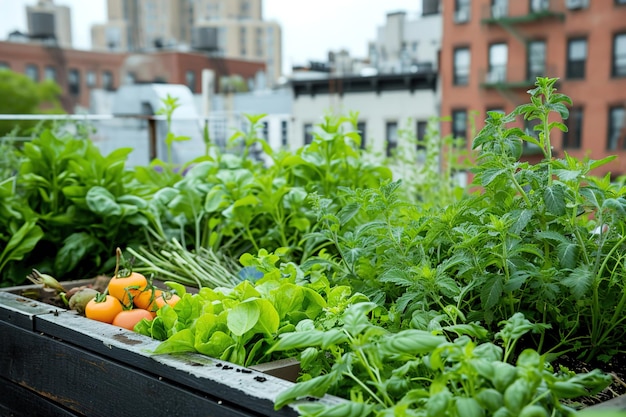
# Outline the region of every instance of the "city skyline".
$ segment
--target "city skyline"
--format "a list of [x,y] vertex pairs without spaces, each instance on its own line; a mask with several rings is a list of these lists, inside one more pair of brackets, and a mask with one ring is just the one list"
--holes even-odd
[[[367,42],[375,39],[377,28],[385,23],[386,13],[395,11],[404,10],[410,15],[418,13],[422,2],[414,0],[388,0],[383,3],[378,0],[344,0],[340,2],[325,0],[305,4],[288,0],[264,0],[263,5],[263,19],[277,22],[281,25],[283,38],[283,73],[290,74],[292,66],[307,64],[309,60],[318,61],[326,60],[328,51],[348,50],[353,57],[365,57],[367,53]],[[71,6],[73,47],[77,49],[91,49],[91,25],[106,22],[106,0],[91,0],[87,2],[80,0],[57,0],[54,4]],[[0,0],[0,39],[4,40],[9,32],[16,30],[27,32],[26,6],[36,4],[38,0]]]

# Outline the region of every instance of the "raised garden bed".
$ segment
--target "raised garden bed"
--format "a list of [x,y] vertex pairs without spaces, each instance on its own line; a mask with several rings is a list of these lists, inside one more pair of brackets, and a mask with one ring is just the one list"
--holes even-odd
[[[150,354],[159,342],[134,332],[85,318],[72,311],[18,295],[25,290],[32,291],[32,286],[3,289],[0,293],[0,333],[4,337],[0,346],[0,388],[4,394],[0,402],[0,414],[18,416],[107,416],[131,413],[135,416],[174,415],[197,416],[296,416],[295,404],[274,411],[274,397],[293,383],[278,377],[283,370],[293,377],[297,372],[297,363],[290,361],[260,366],[257,370],[234,365],[198,354],[162,355]],[[320,401],[338,402],[339,398],[327,396]]]

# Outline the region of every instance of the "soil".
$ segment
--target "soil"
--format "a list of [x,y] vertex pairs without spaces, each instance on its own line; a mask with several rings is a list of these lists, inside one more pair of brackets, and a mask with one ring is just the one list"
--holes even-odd
[[[39,288],[34,290],[30,289],[21,291],[20,295],[30,298],[61,308],[68,308],[55,290],[52,290],[43,288]],[[84,288],[92,288],[100,292],[104,292],[110,279],[111,278],[103,275],[94,278],[84,285],[76,285],[68,287],[67,288],[66,298],[69,300],[74,293]],[[61,282],[62,286],[68,283]]]
[[609,362],[587,363],[583,361],[564,354],[551,363],[556,370],[560,364],[571,371],[578,373],[590,372],[594,369],[599,369],[613,377],[613,382],[606,388],[598,394],[591,396],[577,398],[574,405],[578,405],[584,408],[602,403],[626,394],[626,354],[622,353],[618,353],[612,357]]

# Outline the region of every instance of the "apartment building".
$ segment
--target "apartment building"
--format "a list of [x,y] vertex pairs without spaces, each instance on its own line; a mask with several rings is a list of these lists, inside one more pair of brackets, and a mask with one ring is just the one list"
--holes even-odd
[[392,73],[415,72],[426,69],[436,69],[438,64],[438,55],[441,47],[442,33],[442,17],[440,12],[439,1],[424,0],[422,6],[422,13],[415,17],[409,15],[404,11],[391,12],[387,14],[385,24],[377,28],[376,39],[368,43],[368,56],[370,65],[380,73]]
[[[555,155],[562,158],[564,152],[579,158],[589,155],[593,160],[615,154],[618,159],[593,173],[600,175],[610,172],[615,176],[626,173],[626,0],[445,0],[443,10],[443,34],[440,71],[442,93],[441,116],[451,116],[451,122],[442,124],[442,133],[467,138],[467,148],[471,147],[470,119],[475,111],[478,116],[474,119],[476,129],[482,128],[488,110],[512,111],[516,106],[529,100],[527,92],[533,86],[537,76],[559,77],[558,90],[572,98],[573,102],[569,117],[565,122],[569,132],[553,131],[551,137]],[[537,155],[536,149],[526,146],[525,157],[532,161]],[[530,123],[519,120],[518,124],[533,133]]]
[[134,51],[173,49],[184,50],[195,49],[216,56],[253,61],[262,61],[265,65],[268,84],[273,85],[281,74],[282,47],[281,28],[277,23],[263,20],[262,11],[262,0],[107,0],[108,22],[92,26],[92,45],[95,50]]
[[92,90],[116,91],[121,85],[138,83],[177,84],[186,85],[195,95],[202,92],[201,78],[203,69],[213,70],[216,79],[215,92],[222,91],[225,83],[234,79],[241,80],[245,87],[254,82],[259,73],[265,70],[264,63],[218,57],[208,57],[202,54],[191,52],[165,51],[145,53],[95,52],[61,48],[43,43],[31,42],[0,42],[0,68],[7,68],[13,71],[23,73],[38,82],[48,79],[57,82],[62,89],[61,102],[65,110],[70,113],[90,108]]

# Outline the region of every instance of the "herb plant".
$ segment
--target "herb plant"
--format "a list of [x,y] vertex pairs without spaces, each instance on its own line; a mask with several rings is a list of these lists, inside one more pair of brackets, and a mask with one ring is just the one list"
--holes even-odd
[[284,333],[270,351],[302,349],[302,365],[305,370],[320,357],[331,357],[331,369],[310,378],[303,377],[302,381],[280,393],[276,400],[276,409],[302,398],[319,397],[327,393],[334,393],[349,398],[350,402],[337,405],[312,403],[297,405],[302,416],[327,416],[336,415],[357,416],[485,416],[568,416],[574,411],[560,401],[598,392],[610,383],[611,377],[596,370],[588,373],[574,375],[551,369],[545,362],[545,358],[532,349],[525,349],[517,357],[515,364],[509,363],[506,358],[517,341],[534,326],[519,313],[501,324],[501,331],[495,336],[505,347],[489,342],[478,343],[464,333],[452,340],[425,330],[407,329],[397,332],[391,332],[373,322],[384,317],[376,303],[365,302],[352,305],[344,313],[339,326],[325,331],[316,329],[309,320],[296,325],[296,332]]

